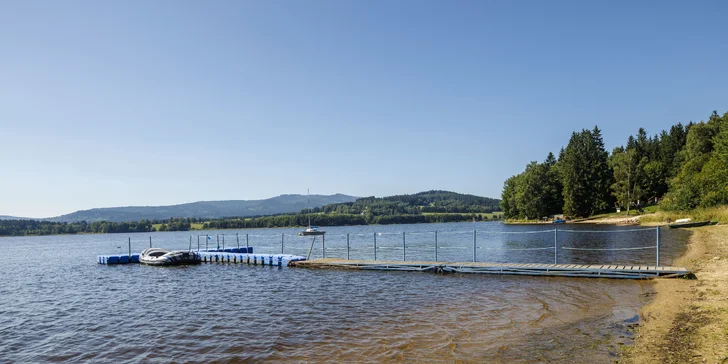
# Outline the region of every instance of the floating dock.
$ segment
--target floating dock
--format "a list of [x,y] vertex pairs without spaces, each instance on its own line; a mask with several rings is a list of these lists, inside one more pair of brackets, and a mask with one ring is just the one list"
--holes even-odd
[[109,265],[122,264],[139,263],[139,258],[140,254],[124,254],[122,255],[101,255],[97,257],[99,264]]
[[307,268],[325,268],[394,271],[413,271],[437,273],[458,273],[512,275],[547,276],[609,278],[648,279],[660,277],[665,278],[681,277],[690,275],[690,271],[685,267],[662,266],[600,265],[560,264],[491,263],[469,262],[413,262],[391,261],[355,260],[346,260],[330,258],[312,260],[292,261],[291,266]]
[[[253,247],[243,247],[239,248],[207,249],[198,251],[192,250],[201,256],[200,263],[223,263],[240,264],[287,267],[291,262],[305,260],[305,257],[287,254],[253,254]],[[128,264],[139,263],[139,254],[124,254],[120,255],[100,255],[97,258],[99,264],[107,265]]]
[[278,266],[280,267],[287,266],[292,262],[305,260],[305,257],[287,254],[254,254],[240,253],[200,251],[201,258],[203,263],[225,263],[238,264],[259,265]]

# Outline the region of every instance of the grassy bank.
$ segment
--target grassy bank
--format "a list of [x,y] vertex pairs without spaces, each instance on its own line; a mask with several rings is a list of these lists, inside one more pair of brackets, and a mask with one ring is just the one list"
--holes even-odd
[[[688,251],[673,264],[688,267],[696,276],[696,280],[678,279],[657,279],[654,286],[656,293],[652,302],[640,311],[641,318],[634,345],[625,348],[622,362],[630,363],[728,363],[728,291],[728,226],[710,226],[693,229],[688,246]],[[709,215],[695,215],[703,218]]]
[[[638,222],[642,225],[661,225],[671,221],[684,218],[690,218],[694,221],[706,221],[704,220],[716,221],[722,224],[728,224],[728,206],[724,206],[708,208],[703,208],[686,211],[666,211],[660,210],[656,205],[645,208],[643,213],[639,213],[635,210],[630,211],[628,216],[625,211],[599,214],[585,218],[568,221],[574,223],[607,224],[619,224],[627,222]],[[505,224],[529,224],[550,223],[551,221],[544,222],[540,220],[512,219],[506,219]]]
[[507,219],[503,221],[506,224],[550,224],[553,222],[551,221],[536,220],[522,219]]
[[684,218],[690,218],[694,221],[704,221],[706,220],[717,221],[722,224],[728,224],[728,206],[719,206],[721,207],[706,208],[702,208],[686,211],[657,211],[653,214],[645,215],[640,218],[640,223],[645,224],[654,224],[667,222],[668,220],[673,221]]

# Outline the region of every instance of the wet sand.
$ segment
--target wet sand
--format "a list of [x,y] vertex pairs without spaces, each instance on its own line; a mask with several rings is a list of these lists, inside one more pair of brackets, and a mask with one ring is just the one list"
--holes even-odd
[[689,240],[688,251],[674,263],[686,266],[696,274],[697,279],[657,280],[654,287],[656,294],[653,301],[640,311],[641,322],[637,332],[634,346],[625,348],[625,363],[728,363],[728,226],[711,226],[692,229],[693,233]]

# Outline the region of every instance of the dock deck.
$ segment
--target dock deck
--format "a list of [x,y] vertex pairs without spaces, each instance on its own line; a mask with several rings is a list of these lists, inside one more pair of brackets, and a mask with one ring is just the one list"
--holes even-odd
[[328,268],[369,270],[412,271],[440,273],[460,273],[483,274],[516,275],[579,277],[642,279],[649,279],[658,277],[671,278],[687,276],[691,272],[685,267],[636,265],[605,265],[514,263],[459,262],[393,261],[352,260],[327,258],[321,259],[289,262],[291,266],[307,268]]

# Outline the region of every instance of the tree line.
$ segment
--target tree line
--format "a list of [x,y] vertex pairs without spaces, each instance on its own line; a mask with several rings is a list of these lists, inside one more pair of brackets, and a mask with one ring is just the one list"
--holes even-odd
[[[142,232],[165,231],[189,231],[191,227],[191,222],[201,222],[200,218],[171,218],[162,220],[149,220],[145,219],[135,222],[118,222],[100,221],[89,223],[85,221],[77,222],[61,222],[30,220],[0,220],[0,236],[56,235],[63,234],[104,233],[123,233]],[[153,224],[161,224],[158,230],[154,228]]]
[[345,226],[378,224],[383,225],[394,224],[436,223],[447,222],[478,221],[488,221],[487,217],[480,214],[471,213],[467,214],[418,214],[378,215],[346,214],[335,213],[327,214],[322,213],[314,214],[301,214],[269,216],[245,219],[241,218],[231,218],[215,219],[203,224],[202,229],[237,229],[260,228],[293,227],[307,226],[310,215],[312,225],[333,226]]
[[646,130],[639,128],[637,134],[629,137],[625,145],[614,148],[611,154],[606,151],[600,129],[596,126],[592,129],[573,132],[566,147],[560,150],[558,160],[551,152],[542,163],[530,162],[523,172],[504,181],[501,204],[505,217],[512,219],[537,219],[562,213],[571,217],[585,217],[619,208],[625,209],[640,208],[649,202],[658,202],[665,210],[685,210],[700,207],[710,207],[728,203],[728,112],[721,117],[715,110],[707,121],[685,125],[678,123],[654,136],[649,136]]
[[375,197],[360,198],[353,202],[331,204],[315,208],[311,212],[337,213],[342,214],[365,214],[377,216],[385,215],[418,214],[425,212],[440,213],[472,213],[500,211],[499,200],[483,197],[446,191],[432,190],[409,195],[397,195],[379,198]]
[[191,223],[201,220],[197,218],[168,218],[170,219],[161,220],[161,225],[157,229],[157,231],[189,231],[191,228]]
[[119,223],[102,221],[98,222],[88,223],[84,221],[72,223],[30,220],[0,220],[0,236],[50,235],[67,234],[92,233],[118,233],[141,232],[148,232],[153,231],[152,223],[148,220],[141,220],[137,222],[127,222]]

